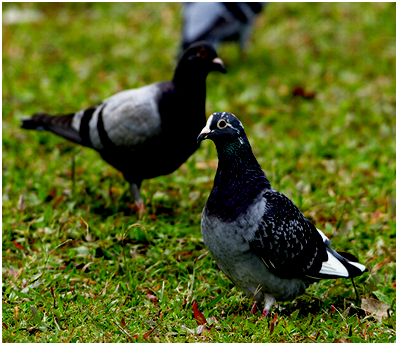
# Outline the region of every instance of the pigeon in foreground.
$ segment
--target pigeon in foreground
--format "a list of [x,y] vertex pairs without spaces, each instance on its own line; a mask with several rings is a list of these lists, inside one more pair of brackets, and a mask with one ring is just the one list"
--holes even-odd
[[257,303],[264,302],[263,317],[267,316],[275,300],[288,301],[304,293],[309,284],[319,279],[334,278],[351,278],[360,275],[367,270],[352,254],[335,252],[330,246],[331,242],[323,233],[307,220],[290,199],[273,188],[254,156],[242,124],[234,115],[224,112],[219,112],[211,115],[197,140],[211,139],[215,143],[219,161],[213,187],[202,214],[201,229],[205,244],[219,267],[233,283],[242,289],[254,302],[252,311],[256,309]]
[[184,49],[195,41],[205,40],[216,46],[223,41],[239,41],[242,51],[246,47],[256,15],[262,10],[263,4],[258,2],[186,2],[183,7],[184,23],[182,43]]
[[[223,63],[212,46],[206,42],[198,42],[191,45],[179,60],[172,81],[154,83],[140,88],[120,92],[105,100],[100,104],[72,114],[55,116],[44,114],[35,114],[30,118],[22,120],[22,129],[48,130],[73,142],[97,150],[105,161],[123,173],[124,177],[130,184],[131,194],[139,209],[144,210],[139,188],[143,180],[171,173],[180,167],[196,150],[199,146],[196,140],[197,134],[206,123],[205,107],[206,91],[206,77],[210,71],[226,72]],[[189,116],[185,115],[187,107],[194,110]]]

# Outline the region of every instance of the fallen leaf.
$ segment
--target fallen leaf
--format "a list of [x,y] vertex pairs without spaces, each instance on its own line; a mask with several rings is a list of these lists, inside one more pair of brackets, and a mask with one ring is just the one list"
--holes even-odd
[[194,313],[194,317],[197,321],[198,325],[203,325],[207,323],[206,319],[205,318],[201,311],[199,311],[197,307],[198,307],[198,303],[195,301],[194,301],[192,309]]
[[21,245],[15,241],[12,241],[13,244],[19,249],[24,250],[25,248]]
[[8,331],[8,327],[6,323],[4,322],[2,322],[3,327],[5,327]]
[[156,304],[158,301],[158,299],[154,292],[148,289],[147,292],[146,296],[152,303]]
[[372,272],[376,272],[386,264],[392,261],[392,258],[389,256],[387,257],[376,265],[372,270]]
[[292,95],[295,97],[301,97],[307,99],[313,99],[315,96],[315,92],[306,90],[299,86],[296,86],[292,91]]
[[124,315],[121,320],[120,324],[124,329],[126,327],[126,323],[124,317]]
[[374,317],[380,322],[382,322],[382,319],[388,317],[388,305],[382,302],[375,299],[369,298],[363,298],[362,300],[361,309],[370,314]]

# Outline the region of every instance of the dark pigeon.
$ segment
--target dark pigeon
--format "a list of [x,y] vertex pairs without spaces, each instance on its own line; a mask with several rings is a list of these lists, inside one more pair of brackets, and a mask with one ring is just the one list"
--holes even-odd
[[[184,53],[178,63],[172,81],[159,82],[136,89],[122,91],[105,100],[100,104],[73,114],[53,116],[46,114],[35,114],[30,118],[22,120],[22,128],[50,131],[75,143],[95,149],[104,160],[123,173],[125,179],[129,182],[132,196],[142,211],[143,206],[140,194],[140,187],[143,180],[171,173],[180,167],[199,147],[195,137],[206,122],[205,110],[206,90],[206,78],[209,72],[214,71],[225,73],[223,63],[212,46],[205,42],[198,42],[191,45]],[[188,116],[186,112],[187,108],[194,109]]]
[[183,30],[182,45],[184,49],[195,41],[205,40],[217,47],[222,41],[238,41],[243,51],[246,48],[254,22],[256,15],[263,9],[263,3],[256,2],[187,2],[183,6],[184,25]]
[[216,146],[219,161],[213,187],[202,214],[201,228],[205,244],[221,270],[255,302],[254,308],[258,302],[264,302],[263,317],[267,315],[276,299],[281,301],[292,300],[297,296],[303,294],[309,284],[320,279],[335,278],[350,278],[361,275],[366,269],[352,254],[338,253],[330,247],[331,242],[323,233],[307,220],[290,199],[273,188],[254,156],[242,124],[234,115],[223,111],[211,115],[197,140],[212,139]]

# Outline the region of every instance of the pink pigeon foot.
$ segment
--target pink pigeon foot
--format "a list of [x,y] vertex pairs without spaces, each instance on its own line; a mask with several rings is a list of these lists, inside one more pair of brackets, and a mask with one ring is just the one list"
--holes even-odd
[[258,302],[255,301],[252,306],[251,309],[251,313],[254,314],[257,312],[257,306]]
[[264,303],[264,309],[262,315],[265,319],[267,317],[272,307],[275,302],[275,298],[271,295],[267,294],[265,294]]

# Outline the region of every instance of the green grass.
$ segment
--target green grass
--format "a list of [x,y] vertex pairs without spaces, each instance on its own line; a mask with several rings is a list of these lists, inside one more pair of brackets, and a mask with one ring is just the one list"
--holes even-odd
[[[249,313],[251,302],[219,270],[210,256],[195,260],[207,251],[200,232],[201,212],[211,188],[217,160],[214,144],[208,141],[175,173],[144,182],[142,192],[148,214],[141,220],[130,211],[128,187],[120,174],[101,160],[94,151],[75,146],[52,134],[24,131],[19,128],[19,119],[35,112],[66,113],[88,107],[121,90],[171,78],[180,39],[181,24],[180,5],[175,3],[3,4],[3,11],[13,7],[40,10],[44,17],[40,22],[3,25],[3,183],[2,282],[3,342],[126,342],[130,341],[171,342],[329,342],[338,341],[395,342],[396,315],[395,120],[396,107],[395,68],[395,3],[271,3],[259,18],[247,53],[243,57],[235,44],[224,44],[218,51],[229,72],[225,75],[214,73],[208,76],[207,113],[229,111],[237,115],[244,125],[255,154],[274,187],[291,198],[309,219],[331,237],[334,249],[352,252],[373,271],[355,279],[361,298],[372,298],[388,305],[390,314],[381,323],[361,309],[349,280],[325,280],[311,286],[304,295],[291,302],[278,303],[268,320]],[[192,309],[194,300],[208,321],[205,332],[193,334],[197,326]],[[313,99],[291,96],[296,86],[316,95]],[[75,162],[75,178],[72,182],[72,156]],[[276,312],[278,316],[276,324],[271,325]]]

